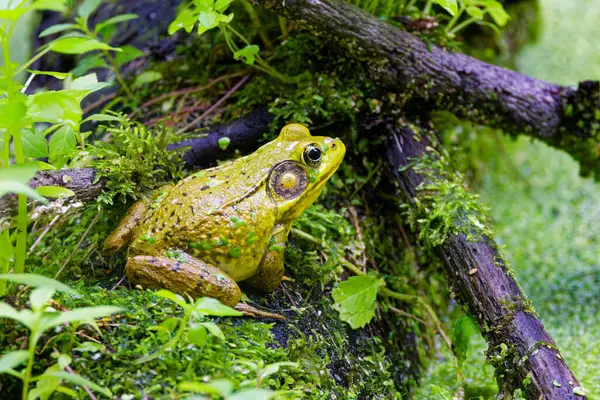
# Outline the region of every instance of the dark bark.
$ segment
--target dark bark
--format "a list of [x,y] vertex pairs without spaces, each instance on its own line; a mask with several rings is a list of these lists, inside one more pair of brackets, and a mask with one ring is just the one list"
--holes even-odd
[[[74,201],[88,202],[99,196],[106,182],[102,180],[95,182],[96,178],[96,170],[92,168],[82,168],[80,169],[52,170],[44,171],[39,171],[33,179],[29,182],[29,186],[33,188],[40,186],[60,186],[71,190],[75,192]],[[17,203],[15,195],[7,195],[0,198],[0,219],[8,217],[16,210]]]
[[561,86],[535,79],[520,73],[489,64],[463,54],[451,52],[435,45],[427,44],[414,35],[380,20],[342,0],[251,0],[255,4],[272,9],[327,39],[331,39],[357,59],[362,60],[372,79],[385,89],[398,92],[406,104],[420,110],[443,109],[451,111],[460,117],[513,133],[530,135],[568,152],[581,163],[582,174],[600,173],[598,149],[600,132],[599,110],[600,88],[597,82],[583,81],[578,88]]
[[[488,357],[496,369],[499,386],[504,390],[511,392],[518,388],[522,389],[529,399],[562,400],[586,398],[574,394],[573,390],[578,384],[551,337],[535,314],[525,295],[499,253],[497,245],[491,237],[483,236],[476,241],[469,241],[464,234],[450,234],[436,250],[442,262],[449,286],[468,313],[476,319],[489,345]],[[371,135],[383,135],[388,137],[387,158],[390,170],[402,192],[413,206],[422,192],[419,187],[428,178],[409,166],[428,151],[426,147],[431,145],[426,136],[405,124],[396,125],[390,122],[379,124],[369,130]],[[500,358],[501,348],[506,345],[506,354]],[[523,383],[528,375],[532,381],[529,385]],[[554,385],[554,380],[561,385]]]
[[[245,153],[255,150],[262,141],[264,133],[268,130],[270,124],[274,118],[273,114],[269,114],[267,109],[258,109],[250,113],[245,115],[240,118],[229,123],[215,127],[202,138],[196,138],[188,140],[169,146],[169,149],[184,147],[189,145],[190,149],[184,153],[183,158],[188,168],[195,167],[206,167],[216,164],[217,160],[230,158],[238,151]],[[223,137],[227,137],[231,140],[229,145],[225,150],[219,147],[218,140]]]

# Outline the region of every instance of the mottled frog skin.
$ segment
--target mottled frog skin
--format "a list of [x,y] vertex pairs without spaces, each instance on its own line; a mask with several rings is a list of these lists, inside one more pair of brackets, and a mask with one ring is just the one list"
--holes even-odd
[[163,288],[197,297],[208,296],[216,298],[228,305],[237,305],[242,294],[236,282],[245,280],[252,286],[267,292],[275,289],[283,277],[283,252],[291,225],[320,194],[324,186],[339,166],[345,154],[345,147],[339,139],[312,136],[306,126],[291,124],[284,127],[278,137],[251,154],[214,168],[198,172],[169,187],[162,188],[153,198],[141,200],[134,204],[105,243],[106,253],[113,253],[128,247],[128,259],[125,271],[130,282],[149,288]]

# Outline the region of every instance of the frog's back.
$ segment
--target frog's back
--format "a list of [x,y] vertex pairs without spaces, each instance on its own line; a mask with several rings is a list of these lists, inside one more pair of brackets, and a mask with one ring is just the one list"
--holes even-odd
[[250,160],[245,157],[224,165],[196,173],[182,180],[161,199],[136,230],[130,250],[130,255],[163,255],[167,252],[180,250],[219,267],[237,281],[252,275],[254,270],[244,266],[257,266],[270,238],[269,234],[275,223],[275,219],[270,200],[266,193],[264,182],[270,168],[251,169]]

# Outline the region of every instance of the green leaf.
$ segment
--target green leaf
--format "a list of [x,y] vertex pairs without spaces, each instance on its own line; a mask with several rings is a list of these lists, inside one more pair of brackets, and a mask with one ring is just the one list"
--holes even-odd
[[123,119],[120,117],[108,114],[98,113],[100,114],[94,114],[89,117],[85,119],[81,122],[83,124],[84,122],[93,121],[120,121]]
[[115,61],[118,66],[121,66],[141,57],[146,53],[133,46],[127,45],[121,47],[121,52],[116,53],[115,57]]
[[56,170],[57,168],[50,164],[40,161],[37,162],[37,163],[39,170]]
[[32,5],[27,8],[34,10],[47,10],[51,11],[62,12],[66,11],[66,6],[67,0],[36,0]]
[[434,2],[444,8],[450,15],[455,16],[458,12],[458,8],[457,1],[455,0],[434,0]]
[[43,203],[47,203],[47,200],[42,196],[37,193],[37,191],[30,187],[26,184],[16,181],[8,180],[0,180],[0,197],[1,197],[8,193],[22,194],[35,200],[37,200]]
[[475,18],[479,20],[483,19],[484,15],[484,14],[483,10],[478,7],[474,6],[470,6],[466,8],[466,10],[467,14],[474,18]]
[[138,18],[137,14],[121,14],[123,15],[118,15],[110,18],[105,21],[102,22],[97,24],[95,28],[95,32],[97,33],[101,31],[106,27],[112,25],[131,20],[136,19]]
[[113,398],[112,392],[107,388],[102,387],[93,382],[88,379],[81,376],[81,375],[69,373],[65,371],[52,371],[47,373],[49,376],[53,376],[80,386],[86,386],[92,390],[103,394],[110,398]]
[[187,391],[197,393],[202,393],[206,394],[215,395],[227,396],[234,391],[234,385],[230,380],[224,379],[217,379],[207,383],[196,381],[182,381],[178,386],[179,391]]
[[53,25],[47,28],[40,33],[38,37],[44,37],[70,29],[76,27],[76,25],[71,23],[62,23],[64,24],[59,24]]
[[65,125],[54,133],[50,140],[49,145],[49,149],[50,159],[54,160],[59,157],[65,155],[69,153],[75,149],[77,144],[76,136],[74,131],[69,125]]
[[349,324],[354,329],[360,328],[364,326],[373,318],[376,308],[376,298],[381,282],[377,277],[368,275],[353,276],[341,283],[331,294],[335,301],[334,307],[340,314],[340,318]]
[[[75,77],[84,75],[87,72],[92,69],[100,68],[104,68],[108,69],[110,68],[104,59],[102,54],[94,54],[83,57],[79,60],[76,67],[71,71]],[[120,53],[116,53],[117,57]]]
[[87,21],[87,18],[99,7],[102,2],[102,0],[84,0],[82,4],[79,7],[77,11],[78,15],[83,18]]
[[53,186],[47,185],[49,186],[37,186],[36,191],[45,197],[56,198],[66,198],[75,196],[75,192],[69,189],[59,186]]
[[66,293],[71,294],[77,294],[77,292],[68,286],[57,280],[47,277],[40,275],[29,273],[24,274],[0,274],[0,279],[8,280],[16,283],[34,287],[40,287],[44,286],[52,288],[57,291]]
[[103,89],[107,87],[111,86],[111,84],[104,82],[100,82],[98,81],[96,73],[90,73],[90,74],[76,78],[71,84],[71,89],[75,91],[79,91],[86,92],[85,95],[89,94],[89,93]]
[[191,33],[192,30],[198,18],[198,14],[192,11],[188,6],[180,11],[174,21],[169,25],[168,30],[168,34],[172,35],[180,29],[183,28],[187,33]]
[[200,325],[206,328],[211,334],[215,336],[221,340],[225,340],[225,337],[221,329],[215,323],[211,322],[202,322],[197,325]]
[[0,359],[0,374],[5,372],[13,369],[24,363],[28,360],[28,351],[24,350],[15,351],[9,352],[3,355]]
[[457,359],[458,367],[460,371],[463,363],[467,357],[467,353],[470,345],[471,337],[476,334],[480,333],[479,325],[469,316],[462,316],[457,321],[453,330],[452,345],[452,349]]
[[214,7],[214,8],[217,12],[222,13],[227,9],[232,2],[234,0],[216,0]]
[[452,396],[447,390],[436,385],[431,385],[431,393],[434,397],[430,400],[452,400],[453,398]]
[[37,171],[37,167],[35,163],[26,163],[24,164],[13,164],[8,167],[0,168],[0,181],[5,180],[13,180],[25,184],[29,182],[35,175]]
[[7,318],[12,319],[18,322],[31,329],[32,324],[35,318],[30,310],[26,310],[18,311],[9,305],[5,303],[1,302],[0,305],[0,318]]
[[93,342],[87,341],[82,343],[77,347],[73,349],[74,351],[83,352],[81,353],[90,352],[97,352],[102,351],[105,347],[104,345]]
[[138,87],[148,83],[154,82],[159,80],[162,79],[162,75],[160,72],[154,71],[145,71],[137,76],[133,84],[133,86],[137,88]]
[[83,37],[67,37],[58,39],[50,43],[49,46],[50,50],[60,53],[67,54],[82,54],[96,50],[105,50],[120,51],[120,49],[112,47],[95,39]]
[[21,132],[21,136],[23,147],[23,152],[26,157],[37,158],[48,157],[48,144],[46,138],[41,134],[32,129],[23,129]]
[[57,72],[51,71],[47,71],[33,70],[27,69],[28,72],[33,74],[40,75],[45,75],[52,76],[60,80],[62,80],[66,78],[71,74],[69,73]]
[[61,313],[44,324],[41,324],[40,330],[44,331],[50,328],[66,323],[71,323],[76,325],[87,324],[91,324],[95,323],[95,319],[104,317],[116,313],[123,312],[125,309],[121,307],[111,306],[94,306],[90,307],[83,307]]
[[61,370],[64,369],[72,363],[72,359],[69,355],[65,354],[61,354],[58,356],[57,363],[58,365]]
[[45,371],[39,378],[36,382],[35,388],[31,390],[28,396],[28,400],[36,400],[34,399],[48,400],[53,393],[59,388],[60,384],[60,379],[56,377],[50,376],[49,373],[53,371],[60,371],[61,369],[57,364],[53,364],[45,370]]
[[255,388],[249,389],[243,389],[229,396],[227,400],[267,400],[271,399],[275,396],[275,392],[267,389]]
[[9,101],[5,98],[0,100],[0,128],[9,128],[15,126],[22,126],[28,124],[27,111],[27,107],[24,97],[23,99],[19,98],[16,100]]
[[245,63],[249,65],[255,64],[254,63],[256,54],[258,54],[259,50],[259,46],[255,45],[249,45],[244,48],[239,50],[234,53],[234,59],[238,61],[241,57]]
[[502,4],[497,1],[491,0],[487,0],[485,4],[486,4],[486,8],[491,17],[498,26],[501,27],[505,26],[510,18],[510,17],[503,7]]
[[220,14],[214,11],[201,11],[198,16],[198,21],[200,26],[207,30],[211,29],[217,26],[219,22],[219,18]]
[[50,91],[38,93],[28,96],[27,102],[28,108],[27,115],[35,122],[63,123],[67,123],[73,126],[78,125],[81,119],[82,112],[79,98],[81,94],[73,91],[62,90],[60,91]]
[[216,299],[207,297],[202,297],[196,300],[195,307],[195,311],[205,315],[218,316],[242,316],[243,314],[235,309],[225,305]]
[[204,346],[207,340],[207,329],[203,326],[198,324],[193,326],[188,329],[187,336],[189,342],[199,347]]
[[52,287],[48,286],[42,286],[37,288],[36,288],[31,292],[30,297],[30,303],[31,309],[35,311],[43,309],[53,297],[55,293],[55,291]]
[[185,298],[178,294],[176,294],[168,290],[164,289],[160,290],[158,290],[155,294],[157,295],[156,296],[170,300],[174,302],[184,309],[189,308],[190,305],[186,302]]
[[14,249],[9,237],[9,231],[7,230],[2,231],[4,232],[0,232],[0,265],[2,265],[9,261],[13,257],[14,253]]
[[268,365],[260,371],[259,376],[259,380],[262,381],[269,376],[279,372],[282,366],[283,367],[299,368],[301,366],[295,362],[277,362]]

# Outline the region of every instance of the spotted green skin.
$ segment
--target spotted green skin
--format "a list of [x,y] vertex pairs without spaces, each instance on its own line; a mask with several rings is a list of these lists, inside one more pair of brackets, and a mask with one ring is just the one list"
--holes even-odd
[[[278,285],[283,274],[283,251],[291,225],[320,194],[325,184],[339,166],[345,153],[345,147],[339,139],[311,136],[307,128],[293,123],[283,128],[278,138],[266,144],[253,153],[223,165],[196,173],[161,191],[152,199],[136,203],[105,242],[105,248],[108,253],[119,251],[129,244],[126,274],[132,283],[139,283],[146,287],[161,287],[195,296],[206,295],[218,298],[227,304],[236,304],[241,294],[235,282],[246,280],[259,289],[271,291]],[[278,194],[272,187],[273,168],[285,161],[292,161],[306,172],[308,185],[299,195],[289,196]],[[317,166],[308,166],[301,155],[308,144],[317,144],[322,150],[322,160]]]

